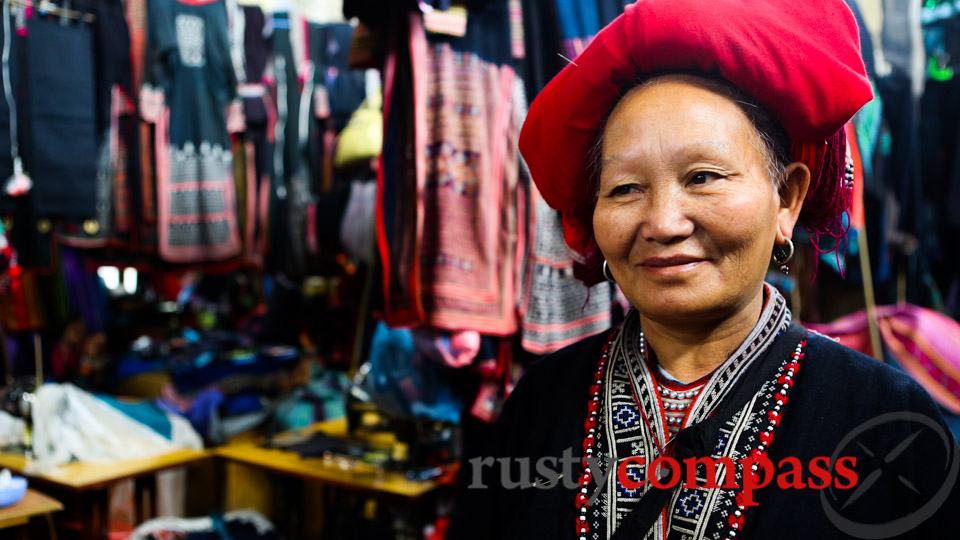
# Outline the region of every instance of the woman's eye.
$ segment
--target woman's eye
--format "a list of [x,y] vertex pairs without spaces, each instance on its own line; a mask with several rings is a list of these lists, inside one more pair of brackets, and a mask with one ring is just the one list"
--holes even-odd
[[690,178],[689,183],[693,185],[698,185],[705,184],[713,180],[717,179],[722,178],[722,175],[712,172],[700,171],[693,174]]
[[611,196],[617,196],[629,194],[638,191],[638,187],[634,184],[622,184],[624,185],[619,185],[613,188],[610,193]]

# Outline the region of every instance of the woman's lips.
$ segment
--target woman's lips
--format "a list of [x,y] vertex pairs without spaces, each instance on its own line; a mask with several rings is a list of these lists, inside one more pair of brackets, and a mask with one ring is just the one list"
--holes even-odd
[[705,262],[705,259],[698,257],[682,255],[667,257],[653,257],[643,260],[638,266],[647,273],[659,276],[670,276],[684,273],[692,270],[698,267]]

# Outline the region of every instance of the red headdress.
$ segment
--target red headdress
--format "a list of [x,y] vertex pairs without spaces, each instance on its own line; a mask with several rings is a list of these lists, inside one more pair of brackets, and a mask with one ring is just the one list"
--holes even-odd
[[747,94],[779,120],[792,141],[792,159],[808,164],[813,178],[799,220],[815,238],[824,233],[836,237],[843,235],[842,214],[850,204],[852,185],[846,171],[846,143],[843,126],[873,95],[860,53],[859,34],[855,19],[843,0],[809,0],[801,2],[777,0],[639,0],[599,33],[591,43],[546,86],[532,103],[518,142],[536,185],[548,204],[561,212],[566,243],[577,255],[586,284],[600,282],[599,265],[602,259],[593,237],[590,150],[597,140],[604,119],[624,91],[644,75],[667,71],[695,71],[719,75]]

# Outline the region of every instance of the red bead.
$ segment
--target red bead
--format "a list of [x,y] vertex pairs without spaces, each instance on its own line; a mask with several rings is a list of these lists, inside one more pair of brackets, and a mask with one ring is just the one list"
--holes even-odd
[[580,522],[578,518],[576,521],[576,533],[577,537],[586,535],[589,531],[589,526],[588,522]]
[[788,402],[787,396],[779,392],[774,396],[775,400],[783,402],[782,403],[782,405],[786,405]]
[[576,508],[580,509],[582,507],[587,505],[589,500],[586,494],[582,493],[578,493],[576,497],[575,502]]
[[592,481],[592,477],[591,473],[583,472],[579,479],[578,484],[580,488],[588,487]]
[[595,396],[599,395],[600,391],[601,390],[600,385],[594,384],[590,386],[589,392],[591,396]]
[[585,431],[589,432],[590,429],[595,429],[596,427],[596,417],[592,416],[588,416],[588,417],[584,424]]
[[740,518],[732,514],[728,517],[728,522],[731,527],[738,530],[742,528],[743,523],[744,519],[742,513],[741,514]]
[[792,378],[787,375],[783,375],[777,379],[778,384],[785,384],[792,388],[792,387],[794,383],[792,379]]
[[769,446],[771,441],[773,437],[773,433],[768,431],[764,431],[766,432],[761,433],[759,437],[760,442],[766,446]]
[[792,369],[795,373],[797,371],[799,367],[798,363],[794,361],[787,364],[784,367],[785,370],[788,371]]
[[778,426],[781,418],[778,412],[776,411],[769,411],[767,415],[769,420],[774,426]]

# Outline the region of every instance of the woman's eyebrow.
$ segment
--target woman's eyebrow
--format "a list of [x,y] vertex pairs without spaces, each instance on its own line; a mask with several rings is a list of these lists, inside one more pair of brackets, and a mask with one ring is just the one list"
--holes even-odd
[[[732,148],[728,141],[710,139],[712,140],[700,140],[683,143],[670,153],[684,157],[695,156],[700,157],[708,155],[712,156],[732,151]],[[622,154],[613,154],[602,158],[601,165],[605,166],[614,162],[623,163],[629,163],[641,158],[639,155]]]

